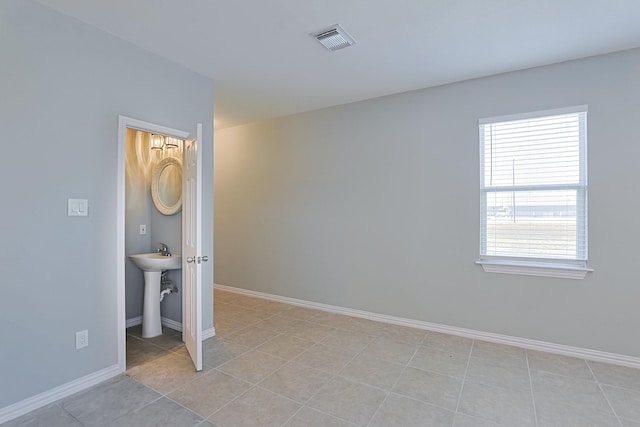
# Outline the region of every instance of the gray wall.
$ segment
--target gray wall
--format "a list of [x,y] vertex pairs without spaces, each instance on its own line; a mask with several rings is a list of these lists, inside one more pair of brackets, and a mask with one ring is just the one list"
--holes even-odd
[[[0,131],[3,163],[0,174],[4,195],[0,225],[0,247],[2,342],[0,346],[0,408],[107,367],[117,364],[116,243],[116,215],[118,114],[196,133],[196,122],[203,122],[204,194],[204,253],[212,256],[213,216],[213,82],[178,65],[168,62],[67,17],[28,0],[3,0],[0,4]],[[89,198],[89,217],[73,218],[66,215],[68,198]],[[203,272],[205,302],[212,299],[213,265],[208,264]],[[75,351],[75,331],[89,329],[89,348]],[[208,302],[204,307],[204,329],[212,327],[212,307]]]
[[[215,191],[215,283],[313,301],[449,325],[639,357],[640,289],[635,270],[639,237],[640,200],[637,190],[640,176],[637,122],[640,115],[640,49],[495,76],[365,101],[216,132]],[[479,191],[478,118],[579,105],[588,103],[589,201],[589,265],[596,270],[581,281],[484,273],[477,264],[479,241]]]
[[[156,209],[151,196],[151,181],[155,167],[162,158],[162,153],[150,150],[149,138],[151,134],[127,128],[126,151],[125,190],[125,253],[129,255],[157,251],[160,242],[167,244],[172,254],[179,255],[182,250],[182,216],[180,211],[172,215],[165,216]],[[127,259],[125,266],[126,319],[142,316],[144,291],[144,277],[142,271]],[[166,276],[175,283],[179,293],[167,294],[161,303],[161,316],[182,323],[182,279],[180,270],[169,270]],[[140,235],[139,231],[142,224],[147,225],[147,235]],[[171,156],[180,156],[177,152]]]

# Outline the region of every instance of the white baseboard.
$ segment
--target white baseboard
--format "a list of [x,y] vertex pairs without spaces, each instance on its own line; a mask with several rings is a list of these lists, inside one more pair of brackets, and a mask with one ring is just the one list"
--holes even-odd
[[640,358],[594,350],[510,336],[439,324],[369,312],[286,297],[222,285],[214,284],[214,289],[222,290],[290,304],[319,310],[347,315],[387,323],[411,327],[465,337],[478,340],[520,347],[534,350],[580,358],[589,360],[636,368],[640,368]]
[[132,327],[135,326],[142,324],[142,316],[137,316],[139,317],[129,318],[131,319],[126,319],[126,328]]
[[213,327],[202,331],[202,339],[203,341],[209,338],[211,338],[215,336],[215,328]]
[[[162,325],[174,330],[182,332],[182,324],[171,319],[165,317],[161,317],[161,321]],[[126,328],[138,325],[142,323],[142,316],[137,317],[126,320]],[[204,340],[215,336],[215,328],[213,327],[202,331],[202,339]]]
[[[161,317],[161,324],[171,329],[181,332],[182,330],[182,324],[171,319],[165,317]],[[126,326],[127,328],[138,325],[142,324],[142,315],[137,317],[131,318],[126,320]]]
[[0,408],[0,424],[1,424],[56,401],[86,389],[120,374],[123,372],[117,364],[85,376],[26,399],[11,405],[4,408]]

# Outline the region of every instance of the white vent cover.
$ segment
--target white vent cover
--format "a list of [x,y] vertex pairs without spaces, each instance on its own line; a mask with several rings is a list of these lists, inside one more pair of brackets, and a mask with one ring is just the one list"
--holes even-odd
[[318,33],[312,34],[322,45],[330,51],[335,51],[355,44],[356,42],[343,28],[336,24],[333,26]]

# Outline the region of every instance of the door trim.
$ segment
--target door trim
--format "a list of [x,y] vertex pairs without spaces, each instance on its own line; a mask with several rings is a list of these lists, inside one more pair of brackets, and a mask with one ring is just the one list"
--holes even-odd
[[120,372],[124,372],[126,368],[126,317],[125,294],[125,264],[126,260],[125,247],[125,167],[126,141],[126,132],[128,128],[167,135],[182,139],[188,139],[189,133],[184,131],[120,115],[118,119],[117,173],[116,232],[116,256],[117,316],[117,365]]

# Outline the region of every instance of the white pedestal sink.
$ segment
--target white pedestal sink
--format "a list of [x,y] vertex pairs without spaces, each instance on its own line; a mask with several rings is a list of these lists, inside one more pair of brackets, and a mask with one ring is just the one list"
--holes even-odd
[[160,253],[142,253],[144,254],[129,255],[128,258],[139,268],[143,270],[145,283],[143,309],[142,334],[143,338],[151,338],[162,334],[160,311],[160,297],[161,273],[166,270],[181,269],[182,263],[182,259],[180,255],[165,256]]

